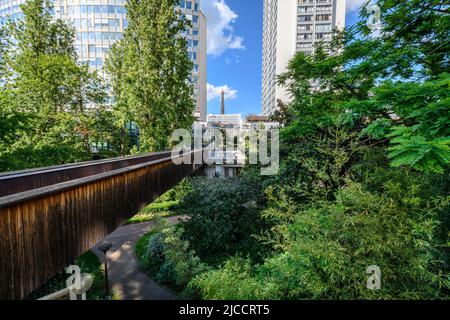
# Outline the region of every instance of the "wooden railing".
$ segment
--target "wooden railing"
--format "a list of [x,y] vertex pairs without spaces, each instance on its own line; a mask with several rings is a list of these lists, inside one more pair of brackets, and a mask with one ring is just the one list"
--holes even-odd
[[[0,178],[0,189],[6,190],[7,195],[0,197],[0,299],[21,299],[44,283],[51,277],[77,258],[156,198],[199,169],[202,165],[190,164],[174,165],[169,153],[159,153],[142,156],[122,158],[16,172],[12,174],[3,174]],[[203,150],[187,153],[183,157],[194,157],[194,153],[204,151]],[[21,183],[27,186],[21,188]]]

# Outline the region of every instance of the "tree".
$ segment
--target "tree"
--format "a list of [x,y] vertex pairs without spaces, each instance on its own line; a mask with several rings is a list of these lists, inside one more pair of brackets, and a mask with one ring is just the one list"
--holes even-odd
[[[286,73],[279,78],[280,84],[286,85],[294,99],[291,105],[294,114],[293,125],[285,130],[297,138],[300,131],[303,135],[314,134],[331,124],[338,118],[370,137],[366,143],[390,143],[390,157],[392,166],[408,165],[419,171],[443,173],[450,162],[450,137],[448,103],[450,95],[448,90],[449,74],[442,71],[448,70],[448,40],[449,14],[443,9],[443,1],[418,1],[396,2],[383,0],[378,2],[382,9],[383,31],[378,39],[371,37],[365,24],[366,12],[362,9],[362,19],[359,24],[336,36],[330,44],[319,44],[313,56],[306,56],[300,52],[293,58]],[[419,32],[411,32],[412,28]]]
[[[366,110],[383,110],[385,115],[375,119],[369,126],[367,131],[374,139],[377,135],[376,131],[384,133],[376,138],[384,138],[390,140],[389,156],[392,165],[396,167],[406,165],[423,172],[444,173],[450,162],[450,112],[448,107],[450,99],[449,86],[450,82],[449,55],[450,45],[448,41],[450,26],[450,13],[448,9],[448,1],[436,0],[427,0],[397,1],[379,0],[377,4],[381,7],[383,31],[380,38],[374,41],[378,44],[367,62],[388,70],[378,87],[373,88],[374,97],[361,104]],[[361,14],[365,17],[366,13],[364,9]],[[360,29],[364,31],[364,25]]]
[[[206,299],[357,299],[436,299],[445,297],[445,287],[450,285],[448,278],[438,270],[442,266],[432,254],[439,246],[434,235],[437,229],[436,208],[429,202],[420,200],[415,204],[407,204],[396,197],[401,194],[392,184],[385,194],[374,194],[366,191],[359,185],[352,184],[338,191],[336,202],[329,203],[321,202],[304,210],[297,208],[291,202],[271,211],[282,217],[286,212],[285,205],[294,206],[288,210],[295,213],[292,222],[277,229],[286,240],[280,246],[280,251],[268,258],[262,264],[252,265],[248,260],[233,258],[229,259],[221,268],[198,275],[191,283],[192,287],[199,290],[201,296]],[[370,290],[366,287],[367,279],[366,268],[371,265],[378,265],[382,271],[382,285],[380,290]]]
[[194,107],[192,86],[188,83],[193,65],[187,54],[187,43],[182,34],[187,28],[190,23],[175,10],[176,0],[129,0],[127,4],[128,27],[125,31],[123,39],[119,41],[113,46],[107,65],[111,78],[113,93],[116,99],[116,107],[123,115],[123,119],[127,121],[136,121],[140,130],[140,143],[141,151],[149,151],[162,150],[168,148],[168,138],[175,129],[182,128],[187,128],[192,124]]
[[[395,1],[378,0],[382,13],[383,31],[379,37],[370,36],[366,24],[367,12],[362,8],[361,21],[355,26],[335,35],[331,44],[319,43],[311,56],[298,52],[288,65],[287,72],[279,77],[279,84],[286,87],[293,99],[282,113],[291,115],[291,121],[281,132],[280,173],[264,182],[268,206],[262,215],[270,226],[259,239],[273,246],[261,264],[255,264],[248,260],[232,257],[220,268],[197,276],[190,284],[206,299],[393,299],[397,298],[416,299],[448,298],[450,286],[448,274],[449,200],[448,196],[450,151],[449,144],[449,112],[448,35],[449,25],[448,1],[428,0]],[[382,269],[382,289],[373,291],[366,288],[366,267],[376,264]]]
[[9,39],[7,35],[7,31],[5,27],[0,26],[0,78],[1,80],[0,84],[3,84],[6,74],[6,57],[8,53],[9,41]]
[[[407,78],[415,74],[419,77],[424,76],[436,77],[440,74],[449,70],[449,60],[450,44],[448,40],[450,27],[448,0],[414,0],[404,1],[378,0],[377,5],[381,8],[383,32],[378,52],[385,52],[377,57],[387,57],[377,61],[382,64],[389,61],[394,75],[401,75]],[[364,7],[361,12],[364,21],[367,15]]]
[[30,0],[20,6],[25,18],[21,21],[9,24],[9,34],[13,40],[8,43],[8,51],[2,62],[4,73],[2,79],[2,91],[1,95],[2,113],[10,115],[2,120],[7,122],[9,140],[0,145],[0,169],[5,170],[18,169],[72,162],[90,159],[92,142],[90,125],[98,114],[90,111],[88,107],[92,105],[101,106],[105,97],[105,91],[101,80],[96,73],[90,72],[87,66],[78,62],[74,44],[74,30],[59,19],[54,20],[50,12],[51,4],[46,0]]
[[292,116],[291,111],[287,104],[281,101],[282,100],[277,100],[277,107],[274,113],[269,117],[270,121],[272,121],[280,123],[280,125],[285,126],[291,124],[293,115]]
[[[375,120],[367,129],[368,135],[374,138],[386,138],[390,139],[389,157],[393,166],[397,167],[407,165],[419,171],[426,172],[444,173],[450,162],[450,110],[449,106],[450,102],[449,86],[450,82],[450,74],[444,73],[435,78],[421,82],[398,82],[387,81],[374,90],[373,103],[390,111],[396,117],[386,117]],[[382,134],[376,134],[381,130]]]

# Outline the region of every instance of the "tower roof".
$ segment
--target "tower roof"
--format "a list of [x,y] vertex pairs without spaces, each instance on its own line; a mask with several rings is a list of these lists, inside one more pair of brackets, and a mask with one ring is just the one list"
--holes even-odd
[[222,88],[221,95],[221,113],[222,115],[225,114],[225,98],[224,100],[225,93],[223,89]]

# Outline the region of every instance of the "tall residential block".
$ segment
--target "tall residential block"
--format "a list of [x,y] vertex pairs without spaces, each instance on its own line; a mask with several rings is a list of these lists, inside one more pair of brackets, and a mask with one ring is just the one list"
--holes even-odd
[[[104,63],[112,44],[121,38],[128,24],[125,5],[127,0],[53,0],[53,15],[64,20],[74,27],[76,31],[75,44],[80,60],[89,64],[90,68],[98,71],[105,76],[103,69]],[[188,52],[194,64],[191,79],[194,89],[194,98],[196,105],[194,115],[201,120],[206,121],[207,88],[206,69],[206,18],[200,9],[200,0],[181,0],[179,6],[182,12],[192,23],[192,28],[185,33],[188,44]],[[15,21],[22,19],[23,15],[19,6],[26,0],[0,0],[0,25],[5,24],[8,19]]]
[[286,89],[276,84],[276,77],[287,70],[287,65],[298,50],[310,55],[314,49],[314,44],[320,41],[330,41],[332,36],[332,30],[336,28],[342,30],[345,26],[345,0],[264,0],[263,35],[262,91],[262,113],[267,116],[271,115],[276,111],[278,99],[284,102],[290,102],[290,97]]

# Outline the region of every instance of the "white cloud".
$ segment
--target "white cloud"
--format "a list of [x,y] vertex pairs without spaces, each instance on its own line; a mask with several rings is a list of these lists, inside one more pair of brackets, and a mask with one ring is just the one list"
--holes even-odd
[[244,39],[240,36],[235,35],[233,25],[238,17],[236,13],[231,10],[229,6],[225,2],[225,0],[202,0],[202,9],[206,16],[207,20],[207,52],[211,55],[218,56],[229,49],[245,49],[244,43]]
[[236,98],[237,98],[237,90],[235,90],[231,88],[227,85],[219,86],[217,87],[213,85],[208,83],[207,86],[207,100],[209,101],[217,99],[220,99],[222,90],[224,91],[224,96],[226,100],[232,100]]
[[369,1],[367,0],[347,0],[346,3],[346,11],[348,12],[357,11],[360,9],[362,5],[366,4]]

